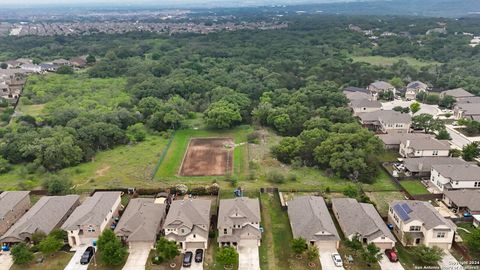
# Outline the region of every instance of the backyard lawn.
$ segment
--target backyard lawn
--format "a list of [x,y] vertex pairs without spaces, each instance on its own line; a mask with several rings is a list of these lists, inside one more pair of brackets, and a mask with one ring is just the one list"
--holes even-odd
[[382,217],[387,217],[388,215],[389,203],[395,200],[404,200],[405,198],[405,194],[399,191],[396,191],[392,192],[366,192],[366,194],[370,199],[371,201],[375,203],[377,209]]
[[405,181],[400,181],[401,186],[406,190],[412,195],[416,195],[429,194],[428,190],[426,188],[420,181],[414,180],[403,180]]
[[[73,256],[73,253],[69,253],[60,251],[60,252],[55,253],[51,256],[46,256],[43,263],[38,263],[38,265],[35,261],[25,266],[22,266],[14,265],[9,269],[14,270],[63,270]],[[39,253],[36,257],[41,256]]]

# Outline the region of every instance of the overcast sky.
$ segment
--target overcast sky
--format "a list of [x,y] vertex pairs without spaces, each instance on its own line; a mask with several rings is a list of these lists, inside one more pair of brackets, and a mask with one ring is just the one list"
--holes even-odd
[[246,3],[253,4],[257,2],[263,5],[267,4],[290,3],[303,3],[307,2],[314,3],[337,2],[341,1],[344,2],[353,0],[0,0],[0,5],[17,6],[21,6],[42,5],[46,4],[50,5],[55,4],[59,5],[70,4],[83,4],[81,5],[90,4],[107,4],[111,3],[120,4],[150,4],[167,5],[172,4],[176,5],[187,4],[216,3],[239,3],[241,2]]

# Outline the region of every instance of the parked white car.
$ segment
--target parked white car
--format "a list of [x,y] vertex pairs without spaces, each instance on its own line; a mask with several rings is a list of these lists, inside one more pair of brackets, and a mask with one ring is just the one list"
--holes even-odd
[[341,257],[339,253],[332,253],[332,256],[331,254],[334,263],[336,267],[343,267],[343,263]]

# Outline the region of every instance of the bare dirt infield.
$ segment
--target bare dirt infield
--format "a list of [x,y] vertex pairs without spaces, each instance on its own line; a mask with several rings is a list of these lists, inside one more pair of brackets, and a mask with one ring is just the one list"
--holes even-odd
[[220,176],[232,171],[233,165],[233,153],[234,147],[227,147],[227,145],[234,145],[233,139],[229,138],[192,138],[189,143],[187,151],[184,157],[180,171],[180,176]]

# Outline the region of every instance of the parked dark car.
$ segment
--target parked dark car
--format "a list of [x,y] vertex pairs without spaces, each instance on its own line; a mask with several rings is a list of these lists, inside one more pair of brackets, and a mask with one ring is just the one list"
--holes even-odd
[[195,252],[195,262],[198,263],[202,262],[203,258],[203,249],[197,249]]
[[80,261],[81,264],[84,265],[89,264],[89,263],[91,259],[94,255],[95,251],[94,247],[90,246],[89,246],[82,255]]
[[183,267],[190,267],[191,265],[193,254],[191,251],[187,251],[184,255],[183,260]]
[[386,248],[385,253],[387,257],[390,261],[391,262],[398,262],[398,257],[396,251],[393,249],[387,249]]

